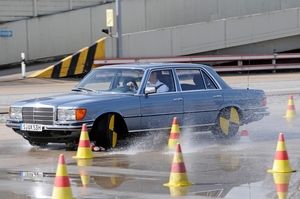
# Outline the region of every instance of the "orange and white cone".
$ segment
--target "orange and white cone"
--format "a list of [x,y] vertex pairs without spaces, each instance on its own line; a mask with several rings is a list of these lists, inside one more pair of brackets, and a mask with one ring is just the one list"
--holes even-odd
[[297,117],[296,111],[295,108],[293,99],[293,95],[291,93],[289,97],[288,105],[287,109],[286,114],[284,117],[288,119],[289,121],[289,119],[293,119],[293,118]]
[[194,184],[189,182],[188,179],[187,172],[186,174],[186,169],[183,158],[181,148],[179,143],[177,143],[173,159],[171,172],[169,180],[169,183],[164,184],[164,186],[174,186],[178,187],[187,186],[193,186]]
[[268,172],[272,173],[276,173],[277,172],[282,173],[295,172],[295,170],[291,169],[291,168],[286,147],[283,133],[280,133],[279,136],[277,145],[276,152],[275,156],[272,170],[268,170]]
[[79,142],[76,156],[73,156],[73,158],[83,158],[81,159],[90,158],[94,158],[94,156],[92,154],[92,150],[90,146],[90,142],[88,133],[87,129],[86,124],[83,124],[82,126],[82,130],[80,135],[80,139]]
[[244,129],[244,131],[243,129],[241,133],[240,142],[246,143],[244,142],[250,142],[248,131]]
[[62,153],[59,158],[56,174],[53,191],[52,192],[52,198],[50,199],[73,199],[72,192],[70,185],[70,181],[68,176],[68,172],[65,163],[64,155]]
[[278,197],[278,199],[287,199],[288,191],[288,189],[290,181],[291,173],[273,173],[274,182],[275,184]]
[[173,150],[171,149],[175,149],[177,143],[179,143],[180,136],[180,132],[178,122],[177,117],[174,117],[173,119],[172,128],[171,126],[170,136],[168,142],[168,149]]

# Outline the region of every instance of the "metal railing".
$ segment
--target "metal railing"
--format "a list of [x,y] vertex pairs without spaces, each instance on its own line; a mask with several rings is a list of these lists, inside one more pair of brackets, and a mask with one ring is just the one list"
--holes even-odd
[[192,56],[184,56],[162,57],[131,58],[114,58],[94,59],[94,65],[97,66],[117,64],[150,63],[200,63],[204,64],[209,65],[213,68],[218,72],[232,72],[253,71],[272,70],[274,71],[279,70],[296,69],[300,69],[300,53],[276,53],[272,54],[246,54],[224,55],[214,55]]

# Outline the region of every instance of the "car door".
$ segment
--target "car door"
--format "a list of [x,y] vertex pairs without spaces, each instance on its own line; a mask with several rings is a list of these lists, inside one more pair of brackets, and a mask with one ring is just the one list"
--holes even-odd
[[183,123],[190,125],[202,125],[213,124],[216,120],[218,113],[218,109],[223,102],[223,95],[221,90],[212,77],[209,76],[207,72],[201,69],[177,69],[176,72],[177,73],[181,89],[181,91],[184,103],[183,107],[184,111],[183,118]]
[[[177,117],[179,125],[182,122],[183,104],[181,93],[176,91],[174,81],[174,77],[173,72],[170,68],[170,70],[162,70],[150,71],[152,72],[156,72],[160,75],[157,75],[159,80],[167,85],[170,91],[164,92],[158,92],[145,95],[141,96],[140,100],[141,104],[141,126],[143,130],[149,129],[151,130],[163,128],[171,128],[174,117]],[[148,79],[150,76],[149,72]]]

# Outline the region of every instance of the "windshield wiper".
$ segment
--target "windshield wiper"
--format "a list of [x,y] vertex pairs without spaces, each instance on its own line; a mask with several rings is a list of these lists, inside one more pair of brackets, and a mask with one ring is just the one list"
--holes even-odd
[[72,89],[72,91],[86,91],[96,93],[97,93],[99,92],[93,89],[81,87],[79,87],[77,88]]

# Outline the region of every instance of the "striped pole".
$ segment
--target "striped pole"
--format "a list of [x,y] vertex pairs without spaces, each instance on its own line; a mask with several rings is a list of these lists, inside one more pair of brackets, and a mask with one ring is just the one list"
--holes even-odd
[[188,177],[186,172],[186,168],[184,162],[180,145],[181,144],[177,143],[173,159],[171,172],[169,180],[169,183],[164,184],[164,186],[175,186],[179,187],[186,186],[193,186],[193,183],[191,183],[188,181]]
[[276,152],[275,156],[272,170],[268,170],[268,172],[272,173],[279,172],[286,173],[291,172],[295,172],[295,170],[291,169],[291,168],[286,147],[283,133],[280,133],[279,136],[277,145]]
[[172,128],[171,126],[170,136],[168,142],[168,149],[171,150],[175,149],[177,143],[179,143],[180,133],[177,117],[174,117],[173,119]]
[[59,159],[56,174],[53,191],[52,194],[52,198],[50,199],[73,199],[72,192],[70,185],[70,181],[68,176],[68,172],[65,163],[64,155],[62,153],[59,157]]
[[86,124],[83,124],[79,142],[76,156],[73,156],[73,158],[84,158],[82,159],[89,158],[94,158],[94,156],[92,154],[92,150],[90,146],[90,142],[88,133],[87,129]]

